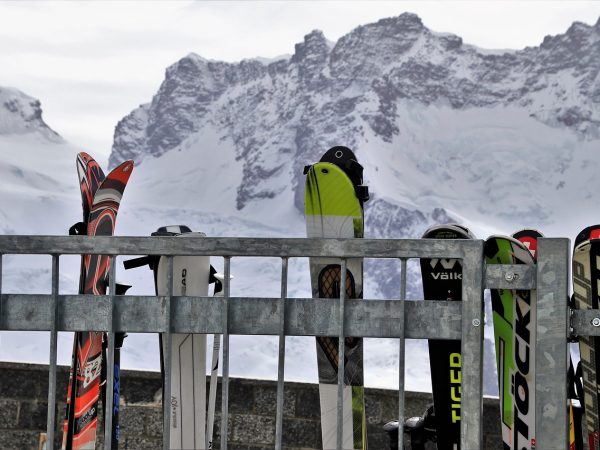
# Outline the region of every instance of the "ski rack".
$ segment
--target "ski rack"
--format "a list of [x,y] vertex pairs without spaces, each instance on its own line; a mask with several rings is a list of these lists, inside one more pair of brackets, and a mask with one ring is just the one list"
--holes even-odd
[[[345,336],[395,338],[399,339],[399,422],[404,421],[404,339],[462,339],[461,449],[483,448],[482,417],[483,406],[482,383],[483,368],[484,288],[537,289],[536,386],[536,447],[542,449],[567,448],[568,430],[567,397],[568,338],[571,334],[600,336],[600,315],[598,311],[570,311],[567,304],[570,275],[570,241],[565,238],[539,238],[537,265],[485,265],[482,240],[384,239],[312,239],[210,238],[47,236],[2,235],[0,241],[0,330],[47,331],[51,332],[47,423],[48,447],[53,448],[55,427],[57,331],[106,331],[108,335],[108,368],[114,361],[114,332],[167,333],[195,333],[223,335],[221,450],[227,448],[229,371],[229,335],[279,335],[279,357],[276,420],[276,449],[282,448],[285,335],[340,336],[340,357],[343,362]],[[113,284],[109,296],[59,295],[59,259],[61,255],[102,254],[111,256],[111,285],[115,279],[116,258],[120,255],[165,255],[172,271],[172,256],[205,255],[224,258],[224,298],[172,296],[172,273],[168,282],[169,294],[165,296],[120,296],[116,298]],[[341,300],[287,298],[287,272],[289,258],[338,257],[343,268],[348,258],[400,259],[401,272],[398,298],[377,301],[345,299],[343,289]],[[441,301],[411,301],[406,298],[406,260],[420,258],[455,258],[463,261],[463,302]],[[231,257],[280,257],[282,263],[281,298],[231,297],[229,280]],[[2,255],[39,254],[52,256],[52,294],[2,294]],[[170,417],[167,403],[164,407],[163,446],[168,450]],[[107,411],[111,411],[113,381],[107,380]],[[165,367],[165,398],[169,398],[171,370]],[[341,429],[342,389],[338,390],[338,428]],[[110,436],[111,417],[108,413],[105,428]],[[111,449],[111,439],[105,439],[105,449]],[[399,448],[402,449],[402,436],[399,432]]]

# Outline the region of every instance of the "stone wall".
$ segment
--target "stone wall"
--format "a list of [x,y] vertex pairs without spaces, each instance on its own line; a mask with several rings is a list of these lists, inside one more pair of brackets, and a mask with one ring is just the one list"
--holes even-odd
[[[40,435],[46,430],[47,410],[48,366],[42,365],[0,362],[0,449],[37,449]],[[230,379],[228,448],[232,450],[265,450],[274,448],[275,432],[276,382],[270,381],[240,379]],[[123,371],[121,378],[121,443],[118,449],[162,449],[162,429],[161,384],[160,374],[152,372]],[[318,385],[303,383],[285,383],[283,438],[284,448],[290,450],[309,450],[321,448]],[[397,418],[398,399],[395,391],[379,389],[366,389],[369,446],[371,450],[389,449],[389,438],[382,428],[384,424]],[[501,443],[497,400],[485,399],[483,416],[485,443],[485,449],[502,449]],[[59,366],[57,376],[57,421],[55,447],[60,448],[62,420],[64,416],[68,368]],[[431,402],[430,394],[406,392],[406,416],[420,415]],[[220,415],[215,420],[215,449],[219,448]],[[217,413],[220,409],[220,388],[217,399]],[[102,439],[98,439],[98,449],[102,443]]]

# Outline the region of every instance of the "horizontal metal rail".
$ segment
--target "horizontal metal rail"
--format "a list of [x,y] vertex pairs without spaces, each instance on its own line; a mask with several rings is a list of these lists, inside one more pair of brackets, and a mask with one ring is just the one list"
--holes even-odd
[[482,246],[480,241],[470,240],[364,239],[244,238],[229,238],[187,237],[183,239],[175,237],[116,237],[94,236],[33,236],[5,235],[0,237],[0,254],[44,254],[77,255],[81,254],[126,255],[197,256],[197,255],[230,257],[241,256],[264,257],[289,257],[380,258],[451,258],[462,259]]
[[[404,323],[406,328],[405,337],[417,339],[433,338],[444,339],[461,339],[461,302],[437,301],[406,301]],[[398,325],[403,316],[401,302],[397,300],[365,300],[347,299],[345,312],[346,332],[347,336],[399,338],[402,334]],[[285,298],[285,334],[299,336],[330,336],[340,327],[339,303],[330,299],[315,299]],[[177,333],[222,334],[225,330],[221,320],[225,311],[225,299],[209,297],[175,297],[171,297],[171,331]],[[145,296],[121,296],[114,303],[114,332],[152,333],[167,333],[165,317],[169,308],[165,297]],[[57,331],[109,331],[112,320],[110,296],[74,295],[59,295]],[[279,325],[277,321],[283,309],[281,299],[232,297],[229,301],[228,324],[230,334],[259,335],[279,335]],[[3,294],[2,299],[5,309],[5,330],[42,331],[48,330],[54,322],[48,313],[52,295]],[[432,316],[440,323],[433,323]]]
[[[568,269],[567,239],[539,239],[539,265],[485,265],[482,240],[388,239],[303,239],[171,237],[8,236],[0,236],[0,330],[52,331],[48,429],[54,428],[56,363],[56,332],[61,331],[103,331],[108,333],[108,361],[113,361],[115,332],[161,333],[168,344],[172,333],[219,334],[223,336],[223,369],[221,448],[227,448],[229,360],[229,335],[270,335],[279,337],[279,353],[275,448],[282,448],[285,336],[337,336],[343,344],[344,336],[399,338],[399,418],[404,416],[404,339],[452,339],[462,341],[461,448],[482,448],[483,294],[484,289],[538,289],[544,310],[538,311],[536,345],[560,356],[558,360],[541,357],[536,360],[536,369],[545,386],[536,386],[538,448],[549,448],[567,434],[566,411],[566,391],[561,380],[566,372],[566,335],[568,328],[568,309],[566,304]],[[113,256],[112,278],[114,282],[115,258],[122,255],[203,256],[223,257],[225,261],[225,295],[221,297],[172,296],[172,282],[166,296],[114,296],[114,283],[107,296],[59,295],[57,270],[60,255],[100,254]],[[401,262],[399,298],[381,300],[287,298],[287,267],[289,258],[331,258],[332,263],[343,264],[350,258],[396,259]],[[406,299],[407,260],[421,258],[460,259],[463,267],[463,285],[462,302],[439,300],[418,301]],[[281,293],[279,298],[230,296],[229,273],[231,257],[277,257],[282,259]],[[2,256],[13,254],[53,255],[52,295],[2,293]],[[572,324],[578,332],[600,336],[600,313],[575,311]],[[170,415],[165,404],[162,447],[169,448]],[[169,396],[170,366],[165,367],[165,395]],[[106,394],[112,399],[112,376],[109,372]],[[339,387],[337,410],[343,410],[343,395]],[[338,449],[341,444],[341,423],[338,419]],[[111,450],[111,439],[106,438],[105,448]],[[108,434],[111,424],[109,419],[105,425]],[[344,347],[341,343],[339,351],[343,358]],[[166,356],[168,361],[170,348],[167,344]]]

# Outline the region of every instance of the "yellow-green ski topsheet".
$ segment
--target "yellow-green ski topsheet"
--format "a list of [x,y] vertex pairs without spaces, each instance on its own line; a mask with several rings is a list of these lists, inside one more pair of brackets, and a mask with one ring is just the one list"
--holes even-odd
[[[535,438],[535,410],[534,406],[535,384],[535,308],[536,296],[534,291],[503,289],[492,289],[493,320],[501,411],[502,433],[506,449],[531,449]],[[515,239],[501,236],[491,236],[486,243],[486,264],[534,264],[533,258],[525,246]]]
[[[305,197],[305,212],[307,219],[308,237],[363,237],[363,226],[362,209],[359,201],[356,196],[353,184],[341,168],[331,163],[316,163],[310,169],[307,175]],[[311,217],[326,222],[328,217],[337,217],[335,227],[328,232],[326,224],[321,223],[321,230],[310,230]],[[323,230],[325,234],[336,233],[336,235],[322,235]],[[348,219],[340,223],[342,216]]]

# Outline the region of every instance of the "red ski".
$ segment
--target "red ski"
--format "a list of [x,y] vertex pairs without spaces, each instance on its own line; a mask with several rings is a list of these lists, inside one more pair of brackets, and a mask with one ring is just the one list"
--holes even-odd
[[[82,199],[83,221],[80,226],[75,225],[70,229],[70,234],[85,234],[94,195],[100,185],[105,179],[105,175],[100,166],[89,154],[82,152],[77,155],[76,163]],[[74,410],[72,407],[75,401],[74,397],[75,391],[72,387],[75,364],[77,356],[78,345],[77,345],[79,333],[75,333],[67,393],[65,420],[63,424],[63,434],[62,449],[72,449],[72,437],[74,418]],[[79,293],[84,294],[85,271],[84,256],[82,255],[81,261]]]
[[[69,407],[63,440],[63,449],[94,449],[96,437],[98,401],[100,392],[100,380],[102,361],[102,332],[78,332],[76,335],[74,365],[76,375],[70,383]],[[86,234],[92,236],[97,235],[109,236],[113,234],[118,210],[123,193],[133,168],[133,161],[126,161],[116,168],[101,182],[94,193],[86,223]],[[82,272],[84,276],[82,289],[84,294],[102,295],[106,293],[110,263],[109,257],[104,255],[84,255]],[[91,191],[82,189],[82,197],[89,199],[88,195]]]

